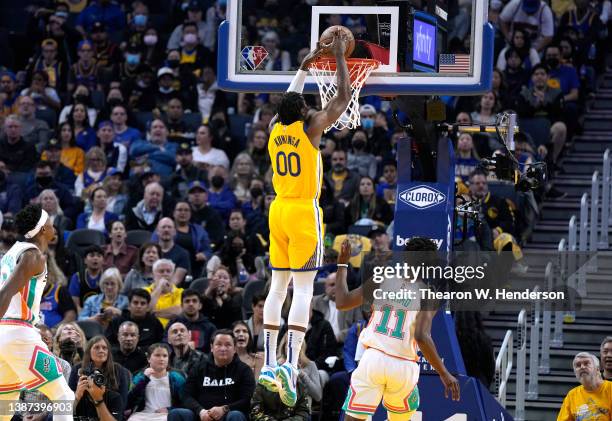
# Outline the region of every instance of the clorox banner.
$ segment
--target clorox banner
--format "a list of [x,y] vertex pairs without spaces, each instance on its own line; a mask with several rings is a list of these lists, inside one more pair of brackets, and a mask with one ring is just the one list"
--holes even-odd
[[419,185],[403,191],[398,194],[399,201],[416,209],[426,209],[442,204],[446,201],[446,195],[428,185]]
[[418,183],[398,183],[398,195],[396,203],[396,216],[394,226],[394,249],[401,251],[412,236],[420,236],[430,238],[438,247],[442,251],[450,251],[452,247],[452,214],[447,211],[448,184],[436,183],[429,183],[425,185]]
[[454,158],[446,140],[440,141],[438,157],[438,182],[434,183],[412,180],[411,167],[410,163],[412,162],[410,141],[405,140],[398,142],[398,155],[400,159],[398,166],[398,184],[394,225],[393,246],[394,250],[402,250],[410,239],[415,236],[430,238],[437,245],[439,250],[448,252],[452,250],[454,199]]

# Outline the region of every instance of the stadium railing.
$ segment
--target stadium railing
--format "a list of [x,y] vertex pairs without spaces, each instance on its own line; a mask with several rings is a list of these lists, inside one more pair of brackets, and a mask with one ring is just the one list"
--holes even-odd
[[[550,357],[551,335],[551,311],[543,308],[542,315],[542,347],[540,361],[538,370],[540,374],[550,374]],[[554,278],[554,270],[552,262],[549,261],[545,269],[545,277],[548,291],[552,291],[554,286],[553,284]]]
[[495,380],[497,399],[502,406],[506,407],[506,398],[508,383],[513,367],[513,335],[512,330],[507,330],[496,360],[495,367]]
[[[559,253],[557,265],[558,275],[556,278],[556,286],[560,287],[565,284],[567,276],[567,255],[565,252],[567,249],[567,242],[565,238],[562,238],[559,243],[558,248]],[[563,347],[563,311],[559,309],[555,311],[554,330],[551,341],[551,346],[557,348]],[[575,226],[575,216],[570,221],[570,229],[571,231],[572,221]]]
[[[609,249],[609,233],[612,202],[612,158],[610,149],[606,149],[603,155],[602,171],[594,171],[591,180],[591,187],[590,200],[586,191],[581,197],[579,222],[574,214],[568,222],[568,237],[560,240],[558,244],[558,259],[553,263],[549,262],[546,268],[545,274],[548,290],[569,288],[574,290],[582,297],[587,296],[586,275],[588,270],[593,271],[598,269],[597,251]],[[543,309],[542,314],[542,346],[539,372],[545,374],[550,373],[550,348],[561,348],[563,344],[563,327],[564,317],[575,318],[575,311],[563,311],[555,309],[553,321],[551,310]]]
[[598,224],[599,198],[599,172],[595,171],[592,176],[591,200],[590,207],[590,218],[589,241],[589,269],[593,270],[597,270],[597,260],[596,253],[599,247],[598,240],[599,227]]
[[515,412],[514,421],[525,421],[525,396],[527,345],[527,313],[526,309],[522,309],[518,315],[517,326],[517,359],[515,396]]
[[[540,355],[539,351],[540,341],[541,313],[541,300],[534,300],[531,304],[530,337],[529,340],[529,376],[527,394],[527,399],[536,400],[538,397],[539,359]],[[540,291],[540,286],[537,284],[533,290],[536,293]]]
[[610,200],[611,198],[610,189],[612,189],[611,174],[610,167],[611,163],[610,150],[606,149],[603,156],[602,187],[602,208],[601,225],[599,243],[599,249],[608,249],[609,245],[609,238],[608,234],[610,210]]

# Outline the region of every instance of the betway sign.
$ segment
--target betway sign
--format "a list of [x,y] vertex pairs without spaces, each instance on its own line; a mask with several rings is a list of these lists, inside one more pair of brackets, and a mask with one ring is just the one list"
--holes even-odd
[[423,185],[419,186],[416,186],[410,189],[404,191],[399,194],[399,200],[408,205],[417,209],[426,209],[439,204],[445,202],[446,196],[441,192],[428,186]]

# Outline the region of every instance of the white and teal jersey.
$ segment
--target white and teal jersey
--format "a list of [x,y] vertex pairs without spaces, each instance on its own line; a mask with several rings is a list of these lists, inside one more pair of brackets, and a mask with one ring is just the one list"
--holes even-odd
[[[33,277],[26,283],[24,287],[13,296],[10,302],[8,309],[3,318],[24,321],[35,325],[39,321],[40,303],[41,299],[46,282],[47,272],[46,264],[44,271],[39,275]],[[26,242],[16,242],[2,258],[0,261],[0,287],[2,287],[14,271],[21,256],[25,251],[33,248],[37,249],[36,245]]]
[[[374,348],[388,355],[398,358],[413,361],[418,361],[417,346],[414,336],[415,322],[419,307],[420,300],[419,293],[419,283],[411,284],[396,278],[385,280],[374,288],[380,291],[373,291],[374,299],[372,306],[373,312],[367,325],[360,335],[360,342],[367,348]],[[412,295],[408,291],[413,291]]]

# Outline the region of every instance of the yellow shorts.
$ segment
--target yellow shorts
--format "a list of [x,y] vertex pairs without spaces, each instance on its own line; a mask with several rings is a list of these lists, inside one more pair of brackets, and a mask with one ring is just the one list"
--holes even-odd
[[323,264],[324,250],[323,213],[316,200],[294,199],[276,199],[271,204],[269,212],[270,244],[270,265],[273,270],[282,270],[303,271],[318,270]]
[[417,410],[419,405],[419,394],[417,385],[420,371],[419,366],[416,362],[392,357],[374,348],[368,348],[364,352],[358,366],[352,374],[350,387],[342,409],[348,414],[360,419],[365,415],[374,415],[381,399],[387,411],[403,414],[412,412]]

